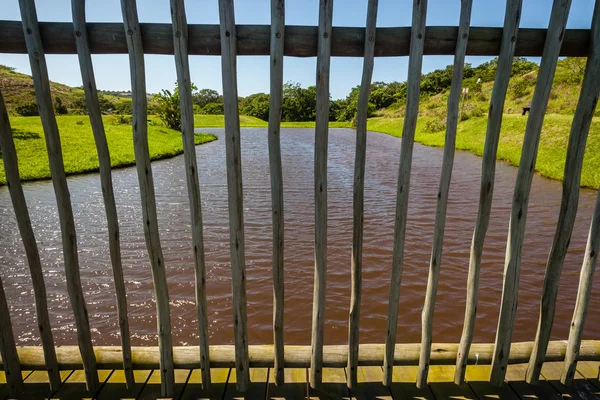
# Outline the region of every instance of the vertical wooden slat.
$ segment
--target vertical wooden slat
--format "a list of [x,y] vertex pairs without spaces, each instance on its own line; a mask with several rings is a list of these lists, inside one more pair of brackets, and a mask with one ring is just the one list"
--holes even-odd
[[270,100],[268,134],[272,206],[273,244],[273,256],[272,260],[273,276],[273,328],[274,350],[274,370],[275,382],[278,386],[284,384],[284,227],[283,182],[280,142],[280,128],[283,99],[283,61],[285,30],[285,0],[271,0],[271,36],[270,59]]
[[416,383],[418,388],[423,389],[427,384],[432,338],[433,317],[440,271],[449,191],[453,166],[458,118],[465,58],[471,19],[472,0],[462,0],[459,25],[453,70],[452,82],[448,101],[445,143],[439,189],[437,195],[437,201],[436,218],[434,228],[433,243],[425,301],[422,316],[422,336],[418,375]]
[[[591,53],[586,66],[586,71],[572,125],[566,159],[563,183],[562,199],[556,231],[547,263],[540,307],[540,315],[536,337],[527,370],[526,381],[533,384],[538,381],[548,345],[554,319],[556,298],[563,264],[571,237],[578,206],[581,172],[588,134],[600,91],[600,0],[597,0],[594,14],[590,39]],[[572,324],[570,329],[576,328]],[[586,251],[586,257],[590,256]],[[582,319],[579,323],[584,324]],[[585,263],[582,269],[586,268]]]
[[535,164],[540,136],[560,49],[569,12],[571,0],[554,0],[545,45],[526,129],[519,168],[514,191],[507,244],[502,299],[490,376],[490,383],[498,385],[502,384],[505,376],[517,306],[518,287],[520,264],[530,190],[535,168]]
[[561,375],[561,382],[566,385],[571,385],[575,376],[580,345],[591,294],[593,278],[596,264],[600,250],[600,191],[599,191],[589,233],[584,259],[581,271],[577,300],[571,325],[565,356],[563,368]]
[[236,57],[237,49],[237,43],[233,0],[219,0],[222,73],[225,120],[228,197],[230,240],[230,253],[231,259],[235,354],[236,362],[236,386],[239,391],[245,391],[249,382],[249,367],[246,301],[245,251],[244,234],[242,176],[240,137],[240,128],[238,104]]
[[358,367],[360,314],[362,283],[362,258],[364,211],[364,187],[366,156],[367,134],[368,103],[374,63],[374,50],[375,46],[378,0],[368,0],[362,79],[357,107],[356,126],[356,143],[353,196],[353,236],[351,260],[351,293],[349,321],[347,384],[350,389],[354,389],[357,385]]
[[198,319],[200,366],[202,373],[202,385],[204,390],[209,390],[211,382],[210,375],[209,340],[207,313],[205,259],[200,189],[198,177],[198,169],[194,137],[194,118],[188,52],[188,28],[185,10],[184,0],[171,0],[171,10],[174,44],[174,49],[180,101],[184,158],[191,216],[192,237],[195,265],[196,304]]
[[132,102],[133,110],[132,121],[134,145],[134,151],[140,191],[145,239],[151,266],[157,310],[157,327],[160,361],[161,389],[163,396],[173,396],[175,391],[175,385],[169,300],[168,289],[164,261],[160,240],[153,178],[148,145],[147,112],[144,55],[136,4],[136,0],[121,0],[123,18],[129,56],[132,90]]
[[25,39],[28,50],[37,103],[45,137],[52,180],[56,197],[62,236],[65,272],[68,291],[74,315],[79,347],[86,374],[87,388],[91,392],[98,388],[98,379],[96,361],[93,349],[87,310],[81,284],[74,217],[64,167],[60,137],[54,113],[47,68],[37,17],[34,0],[19,0],[22,21]]
[[311,343],[312,349],[310,375],[310,385],[314,388],[320,386],[322,379],[323,343],[324,335],[324,321],[326,286],[327,256],[327,167],[329,100],[329,86],[331,47],[333,0],[319,0],[318,47],[316,81],[316,113],[314,166],[315,186],[315,262]]
[[384,376],[383,383],[387,386],[391,385],[396,337],[400,289],[403,263],[410,180],[414,139],[418,114],[420,91],[420,84],[424,43],[427,6],[427,0],[413,0],[413,7],[407,90],[407,100],[404,124],[403,128],[397,192],[392,270],[389,300],[389,306],[386,337],[386,345],[384,357]]
[[490,102],[486,135],[482,164],[479,204],[477,219],[471,245],[467,286],[467,297],[463,330],[458,352],[455,374],[455,384],[461,384],[464,380],[469,352],[472,341],[476,317],[479,277],[483,247],[487,230],[489,225],[495,177],[496,158],[505,100],[512,69],[512,63],[514,55],[522,7],[522,0],[507,0],[503,31],[495,81]]
[[130,336],[128,319],[126,294],[121,257],[118,219],[112,183],[111,164],[110,156],[100,109],[87,33],[85,9],[85,0],[72,0],[72,8],[75,39],[86,99],[86,103],[98,154],[101,184],[106,213],[108,229],[109,249],[112,267],[117,303],[117,308],[123,356],[123,367],[128,387],[132,387],[135,383],[132,365]]
[[36,313],[36,321],[39,331],[51,390],[57,390],[61,382],[48,311],[45,283],[37,244],[31,223],[26,201],[20,179],[17,156],[7,111],[0,91],[0,147],[2,154],[7,184],[10,194],[18,226],[24,247],[30,270]]
[[[17,352],[15,339],[13,333],[9,308],[6,298],[2,281],[0,277],[0,354],[2,358],[4,371],[9,394],[12,396],[17,397],[22,390],[23,386],[23,382],[19,358]],[[11,131],[8,122],[8,116],[6,111],[2,95],[0,92],[0,117],[3,119],[0,123],[0,133],[2,149],[4,149],[4,139],[11,135]]]

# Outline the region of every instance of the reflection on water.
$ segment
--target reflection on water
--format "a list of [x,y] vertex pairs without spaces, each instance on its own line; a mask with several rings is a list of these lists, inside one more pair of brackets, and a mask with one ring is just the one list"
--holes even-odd
[[[314,131],[307,129],[283,129],[281,135],[285,190],[285,341],[289,344],[309,344],[312,306],[314,218],[313,171]],[[366,170],[363,293],[361,316],[361,342],[383,343],[385,336],[400,139],[369,132]],[[249,343],[272,343],[272,292],[270,186],[266,129],[243,129],[242,139]],[[182,156],[153,163],[162,243],[167,271],[175,344],[196,344],[197,331],[194,301],[194,277],[188,202]],[[456,156],[448,210],[448,218],[434,324],[434,342],[458,342],[462,330],[470,242],[477,211],[481,158],[460,151]],[[347,342],[352,226],[352,191],[355,139],[353,130],[332,129],[329,136],[329,227],[325,343],[338,344]],[[82,279],[95,344],[119,345],[118,330],[104,210],[97,173],[68,178],[77,228]],[[226,174],[224,140],[197,147],[204,217],[210,344],[233,343],[228,238]],[[400,298],[399,342],[420,342],[420,319],[428,271],[442,150],[415,145],[405,260]],[[120,223],[122,250],[133,345],[156,345],[156,326],[152,279],[144,242],[137,177],[134,167],[114,171],[114,183]],[[561,194],[561,184],[538,176],[534,178],[522,261],[518,311],[514,340],[534,340],[545,263],[553,238]],[[58,217],[51,181],[24,184],[24,188],[43,263],[52,323],[57,344],[77,343],[64,278]],[[475,341],[494,341],[502,286],[502,276],[511,198],[517,169],[498,163],[492,215],[483,255]],[[0,187],[0,271],[11,308],[14,330],[20,344],[38,344],[29,272],[6,187]],[[576,296],[578,278],[596,192],[582,189],[578,216],[561,280],[553,339],[566,339]],[[600,339],[600,319],[589,316],[584,338]],[[598,309],[600,281],[596,280],[590,310]],[[210,130],[222,138],[223,129]]]

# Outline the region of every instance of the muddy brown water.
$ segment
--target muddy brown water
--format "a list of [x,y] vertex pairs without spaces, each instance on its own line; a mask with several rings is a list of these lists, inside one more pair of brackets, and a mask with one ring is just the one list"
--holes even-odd
[[[313,173],[314,129],[282,129],[281,136],[284,179],[285,221],[285,343],[309,345],[312,313],[314,216]],[[401,140],[382,134],[369,132],[366,169],[364,259],[360,341],[364,343],[384,343],[387,317],[397,176]],[[272,343],[272,291],[270,186],[266,129],[242,129],[242,139],[249,343],[256,344]],[[188,202],[182,156],[153,163],[162,244],[168,277],[174,345],[193,345],[197,343],[197,322],[194,303],[194,277]],[[434,318],[434,342],[459,342],[463,324],[469,251],[477,211],[481,158],[467,152],[456,152],[438,294]],[[329,225],[325,344],[347,343],[352,225],[352,192],[355,139],[353,130],[331,129],[329,136]],[[225,153],[222,128],[214,131],[222,139],[196,148],[199,162],[205,236],[210,344],[233,343]],[[119,345],[119,337],[104,210],[97,173],[68,178],[77,228],[82,279],[95,344]],[[443,149],[416,145],[414,153],[405,259],[400,298],[398,342],[420,342],[420,314],[423,306]],[[152,281],[144,241],[137,176],[134,167],[114,171],[114,183],[120,223],[122,251],[133,345],[156,345],[156,323]],[[545,266],[555,229],[561,195],[561,183],[534,176],[521,269],[517,319],[512,340],[534,340]],[[76,344],[76,335],[63,272],[58,216],[51,181],[25,183],[24,188],[43,263],[56,344]],[[503,267],[512,193],[517,169],[499,161],[497,169],[492,215],[483,254],[475,342],[494,342],[501,295]],[[39,344],[28,268],[6,186],[0,188],[0,272],[10,305],[14,331],[21,345]],[[580,194],[579,212],[562,275],[552,339],[566,339],[574,305],[579,277],[596,191],[583,189]],[[600,339],[600,279],[596,279],[584,334],[586,339]]]

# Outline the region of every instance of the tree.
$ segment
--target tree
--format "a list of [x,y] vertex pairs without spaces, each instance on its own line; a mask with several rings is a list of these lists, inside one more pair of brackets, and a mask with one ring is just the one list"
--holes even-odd
[[210,103],[218,103],[222,104],[223,100],[222,96],[215,90],[211,89],[200,89],[202,90],[197,90],[192,93],[193,103],[198,105],[201,109]]
[[[172,92],[168,90],[164,89],[153,97],[156,102],[156,113],[166,126],[177,131],[181,131],[181,111],[179,97],[179,88],[177,82],[175,84],[175,88]],[[193,91],[197,89],[192,82],[191,86]]]
[[316,117],[316,86],[311,86],[305,89],[301,87],[298,83],[292,82],[288,82],[284,84],[283,91],[282,121],[314,121]]
[[246,115],[255,117],[266,121],[269,117],[270,97],[268,94],[262,93],[256,93],[245,98],[240,101],[240,109],[241,113]]

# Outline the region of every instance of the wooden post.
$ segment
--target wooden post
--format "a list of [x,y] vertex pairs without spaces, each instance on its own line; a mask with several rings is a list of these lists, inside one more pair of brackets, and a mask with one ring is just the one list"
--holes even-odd
[[424,388],[427,384],[432,338],[433,319],[442,255],[448,198],[454,159],[457,127],[465,58],[471,19],[472,0],[462,0],[456,51],[454,61],[452,83],[448,99],[446,133],[441,175],[437,199],[436,219],[434,228],[433,243],[425,301],[422,316],[422,331],[421,350],[418,375],[416,384],[418,388]]
[[[6,382],[10,396],[18,397],[22,390],[23,386],[20,363],[12,328],[10,313],[1,278],[0,279],[0,327],[0,354],[2,358],[6,378]],[[5,169],[10,190],[12,195],[11,181],[15,179],[15,175],[20,188],[20,184],[16,154],[9,119],[2,94],[0,91],[0,147],[4,161]],[[16,207],[15,213],[19,212]],[[19,214],[16,218],[20,219]],[[26,207],[25,203],[22,204]]]
[[413,8],[407,90],[407,102],[403,129],[398,181],[395,220],[394,243],[392,263],[392,272],[389,299],[389,308],[387,325],[386,346],[384,357],[384,385],[389,386],[392,382],[392,374],[397,327],[398,309],[405,243],[406,223],[408,208],[410,179],[412,163],[412,157],[420,96],[420,85],[426,21],[427,0],[413,0]]
[[30,270],[35,305],[36,321],[39,330],[43,351],[43,358],[47,367],[51,390],[57,390],[61,382],[49,317],[45,283],[37,244],[30,219],[27,205],[20,179],[17,156],[7,111],[0,91],[0,145],[6,178],[19,230],[24,247]]
[[374,62],[378,0],[368,0],[362,78],[357,106],[356,127],[356,143],[353,196],[353,236],[351,262],[351,296],[349,318],[348,356],[347,377],[347,384],[350,389],[355,389],[357,382],[359,344],[360,312],[362,284],[362,254],[364,227],[364,186],[366,157],[368,108],[370,91]]
[[482,164],[479,204],[477,219],[471,245],[467,286],[467,296],[464,323],[456,365],[455,378],[455,383],[460,384],[464,381],[469,351],[472,341],[475,324],[481,259],[486,233],[489,225],[494,186],[497,151],[504,107],[508,86],[512,70],[512,63],[515,51],[522,7],[522,0],[507,0],[500,54],[489,108],[487,129]]
[[332,24],[333,0],[319,0],[319,8],[318,49],[316,79],[316,112],[314,165],[315,183],[315,262],[311,341],[312,351],[310,374],[310,384],[314,389],[322,384],[322,370],[323,350],[327,260],[327,167],[328,141],[329,99],[329,86]]
[[[562,268],[571,237],[578,206],[581,172],[589,129],[598,100],[600,89],[600,1],[597,1],[593,19],[592,35],[590,39],[591,49],[591,55],[587,62],[586,71],[572,125],[567,152],[563,182],[562,201],[556,231],[546,267],[546,272],[540,306],[540,315],[534,348],[527,368],[526,381],[533,384],[538,382],[547,347],[549,342],[554,319],[556,299]],[[572,324],[571,331],[576,328]]]
[[581,271],[578,293],[567,345],[565,355],[563,370],[561,376],[561,382],[566,385],[572,385],[576,370],[577,362],[580,356],[581,340],[588,308],[592,289],[593,278],[600,248],[600,191],[599,191],[589,233],[584,259]]
[[236,52],[237,47],[233,0],[219,0],[220,29],[221,39],[223,93],[225,118],[227,176],[230,237],[230,248],[232,279],[232,288],[236,369],[236,386],[239,391],[246,391],[249,381],[249,370],[247,320],[246,305],[246,284],[243,203],[242,174],[237,83]]
[[209,390],[211,384],[206,292],[206,270],[203,234],[203,225],[200,190],[194,134],[194,116],[191,87],[191,83],[188,54],[188,28],[185,10],[184,0],[171,0],[171,12],[173,31],[174,49],[180,101],[183,145],[184,149],[184,160],[187,183],[191,217],[193,252],[194,250],[195,270],[196,306],[198,317],[199,347],[200,353],[202,377],[202,386],[204,390]]
[[275,383],[279,386],[284,383],[284,214],[283,179],[280,143],[280,128],[283,99],[283,59],[285,35],[285,5],[284,0],[271,0],[271,27],[270,72],[270,101],[268,134],[272,205],[273,245],[272,267],[273,271],[273,317],[274,367]]
[[34,0],[19,0],[23,29],[28,50],[37,103],[44,132],[49,161],[51,175],[57,202],[63,246],[65,272],[68,291],[74,315],[78,341],[86,377],[86,384],[88,391],[93,392],[98,388],[98,379],[95,355],[93,349],[87,310],[83,294],[80,276],[75,225],[69,191],[65,174],[60,137],[54,113],[47,68],[37,17]]
[[136,4],[136,0],[121,0],[122,11],[129,55],[132,90],[132,102],[133,110],[132,121],[135,159],[140,191],[145,239],[151,266],[157,310],[157,326],[160,355],[161,391],[163,396],[173,396],[175,391],[171,326],[168,289],[164,261],[159,234],[154,185],[148,145],[147,116],[147,106],[144,57]]
[[132,387],[135,383],[132,365],[130,335],[128,319],[126,294],[121,257],[118,219],[112,183],[110,155],[104,129],[99,103],[90,50],[89,50],[85,11],[85,0],[72,0],[73,25],[87,107],[98,154],[101,184],[106,213],[108,229],[109,248],[114,280],[117,303],[117,310],[123,355],[123,367],[128,387]]
[[529,197],[534,172],[539,140],[561,45],[570,7],[571,0],[555,0],[552,9],[546,42],[533,97],[531,109],[527,123],[519,168],[514,191],[506,253],[502,299],[495,344],[494,357],[490,377],[490,383],[500,385],[504,382],[517,306],[519,275],[521,254],[526,223]]

